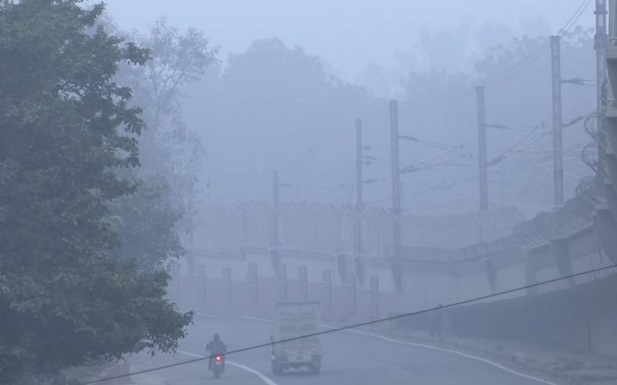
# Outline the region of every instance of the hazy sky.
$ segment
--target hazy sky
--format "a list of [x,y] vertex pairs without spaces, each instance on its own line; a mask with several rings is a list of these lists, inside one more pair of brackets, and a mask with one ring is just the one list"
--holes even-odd
[[[310,53],[320,55],[338,74],[351,81],[371,60],[387,67],[395,65],[394,52],[411,52],[419,29],[424,26],[431,29],[452,28],[464,22],[504,24],[517,30],[523,21],[540,17],[544,18],[554,33],[567,22],[581,4],[582,0],[391,0],[223,0],[214,1],[202,0],[106,0],[108,9],[122,29],[145,29],[160,17],[166,16],[171,24],[180,27],[195,27],[204,31],[214,43],[222,47],[222,60],[231,52],[242,52],[256,38],[280,37],[288,44],[301,46]],[[595,2],[591,0],[588,8],[579,20],[580,24],[590,27],[594,25],[593,7]]]

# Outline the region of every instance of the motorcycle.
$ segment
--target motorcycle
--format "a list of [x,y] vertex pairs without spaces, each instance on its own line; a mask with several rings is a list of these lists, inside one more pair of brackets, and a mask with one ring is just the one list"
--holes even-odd
[[224,355],[220,354],[219,355],[215,355],[212,359],[211,357],[212,363],[211,361],[210,369],[213,373],[215,378],[220,378],[221,372],[222,374],[225,370],[225,362]]

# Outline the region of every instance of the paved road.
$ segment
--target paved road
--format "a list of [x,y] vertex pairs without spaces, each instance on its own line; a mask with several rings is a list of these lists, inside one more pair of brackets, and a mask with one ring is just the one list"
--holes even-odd
[[[275,385],[346,385],[366,384],[393,385],[403,384],[476,385],[539,385],[538,381],[518,376],[482,362],[450,353],[413,346],[397,344],[369,336],[346,332],[324,335],[323,340],[325,354],[321,374],[317,375],[299,371],[276,375],[271,373],[268,347],[231,355],[227,359],[243,367],[229,365],[220,380],[215,380],[205,367],[205,362],[199,362],[167,369],[158,373],[171,385],[192,385],[217,382],[230,385],[263,384]],[[173,356],[150,356],[142,355],[134,358],[134,369],[147,369],[151,367],[189,360],[204,354],[203,344],[215,333],[220,333],[230,350],[240,349],[247,346],[267,343],[270,332],[270,325],[264,322],[241,320],[217,319],[196,316],[195,325],[191,328],[189,336],[180,344],[180,350],[186,352]]]

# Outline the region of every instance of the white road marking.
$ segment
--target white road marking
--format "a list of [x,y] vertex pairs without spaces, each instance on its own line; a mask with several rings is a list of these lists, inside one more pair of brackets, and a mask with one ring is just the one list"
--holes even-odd
[[[228,364],[237,367],[246,371],[253,374],[261,379],[265,383],[268,385],[278,385],[264,374],[254,369],[244,365],[227,360],[226,359],[226,364]],[[205,356],[200,355],[192,353],[187,351],[181,350],[177,350],[177,352],[185,355],[197,358],[205,358]]]
[[[374,334],[350,329],[344,331],[381,339],[393,343],[414,346],[433,350],[446,352],[483,362],[512,374],[548,385],[557,385],[557,384],[513,370],[490,360],[464,353],[453,350],[417,343],[398,340]],[[326,325],[321,325],[327,328],[336,329],[337,327]]]
[[249,372],[257,376],[264,382],[269,385],[278,385],[268,377],[262,373],[256,370],[244,365],[236,363],[231,362],[227,362],[230,364]]
[[[558,385],[552,382],[532,376],[513,370],[495,362],[479,357],[449,349],[436,347],[418,343],[398,340],[374,334],[351,329],[346,329],[344,331],[381,339],[388,342],[418,347],[455,354],[464,357],[482,362],[507,372],[518,376],[536,381],[548,385]],[[234,318],[238,318],[262,322],[272,322],[272,320],[260,318],[241,316],[243,317],[231,317]],[[215,318],[218,316],[214,315],[196,312],[197,315],[207,317]],[[323,327],[331,329],[337,329],[338,327],[323,324]]]

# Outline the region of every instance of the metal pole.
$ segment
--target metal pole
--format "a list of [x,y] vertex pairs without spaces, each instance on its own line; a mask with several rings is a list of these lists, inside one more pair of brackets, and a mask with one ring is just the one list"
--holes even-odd
[[390,117],[391,151],[392,177],[392,211],[394,228],[393,229],[393,256],[395,259],[400,257],[400,243],[401,231],[399,222],[401,211],[400,182],[399,146],[398,111],[398,104],[397,100],[390,100]]
[[273,242],[273,246],[278,248],[279,244],[279,210],[280,206],[279,193],[280,184],[279,183],[279,175],[278,171],[274,171],[273,176],[273,238],[272,236]]
[[485,90],[483,86],[476,86],[477,108],[478,146],[479,177],[480,210],[488,210],[489,205],[488,186],[488,175],[487,152],[486,122],[485,101]]
[[609,22],[608,20],[609,39],[610,41],[608,45],[612,46],[615,45],[611,42],[617,37],[617,0],[609,0],[609,8],[608,12],[609,12],[608,16]]
[[361,119],[357,119],[356,122],[356,209],[355,232],[354,254],[357,256],[362,253],[362,223],[363,201],[363,163],[362,140],[362,124]]
[[[607,48],[616,46],[617,32],[617,0],[609,0],[608,19],[608,37],[606,42]],[[606,95],[607,105],[613,102],[614,97],[610,79],[607,73],[606,77],[607,83],[607,87]]]
[[563,154],[562,121],[562,108],[561,87],[562,81],[561,76],[560,53],[560,36],[551,36],[551,52],[552,74],[553,134],[553,159],[554,167],[553,171],[554,175],[554,202],[555,206],[562,206],[564,198],[563,189]]
[[607,24],[607,5],[606,0],[596,0],[596,10],[595,8],[596,22],[595,46],[596,54],[596,68],[597,112],[598,116],[597,120],[598,150],[598,168],[602,178],[605,174],[605,158],[606,128],[604,122],[604,112],[603,107],[607,98],[607,76],[606,53],[608,47]]

